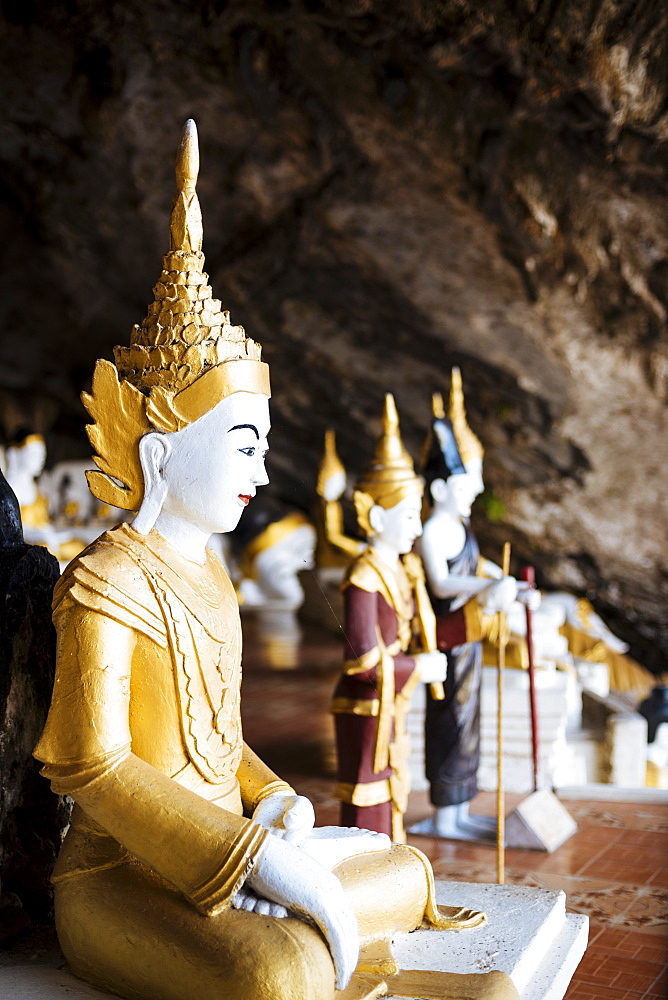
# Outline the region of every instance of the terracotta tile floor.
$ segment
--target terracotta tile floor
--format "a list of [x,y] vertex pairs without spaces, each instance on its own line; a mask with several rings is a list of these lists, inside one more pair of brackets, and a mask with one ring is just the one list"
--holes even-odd
[[[566,1000],[664,1000],[668,995],[668,806],[575,801],[564,803],[578,824],[578,832],[552,855],[520,850],[506,850],[506,883],[564,889],[568,910],[590,915],[590,944],[566,994]],[[244,619],[243,715],[246,740],[276,771],[315,803],[318,824],[337,822],[337,804],[333,797],[334,746],[331,718],[326,711],[342,657],[339,638],[307,627],[297,647],[286,640],[269,648],[251,619]],[[495,849],[427,838],[413,838],[412,842],[430,856],[437,876],[452,880],[490,882],[496,881]],[[425,792],[411,794],[407,823],[426,815],[429,809]],[[493,813],[494,795],[483,792],[473,803],[472,812]],[[520,798],[509,796],[506,804],[509,812]],[[268,652],[276,667],[267,669]]]

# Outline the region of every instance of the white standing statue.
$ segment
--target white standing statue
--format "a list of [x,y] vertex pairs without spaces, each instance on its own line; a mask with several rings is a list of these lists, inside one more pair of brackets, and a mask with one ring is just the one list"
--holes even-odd
[[[438,649],[447,652],[449,664],[444,701],[434,700],[428,691],[425,724],[425,758],[434,814],[412,828],[410,832],[463,839],[492,839],[495,821],[469,814],[469,803],[478,790],[476,777],[480,758],[480,692],[482,661],[483,617],[502,611],[507,613],[518,596],[535,606],[540,599],[536,591],[520,591],[514,577],[488,578],[476,574],[480,568],[479,550],[469,522],[473,501],[483,490],[482,468],[483,448],[467,424],[459,369],[453,369],[449,419],[445,415],[440,394],[434,395],[432,427],[425,451],[423,472],[431,508],[418,545],[437,622]],[[496,576],[498,568],[486,563],[485,570]]]

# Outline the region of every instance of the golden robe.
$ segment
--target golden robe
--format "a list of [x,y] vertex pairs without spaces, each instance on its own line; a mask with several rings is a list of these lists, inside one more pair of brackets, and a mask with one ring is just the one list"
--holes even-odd
[[[243,744],[240,719],[241,637],[238,608],[232,585],[217,558],[210,552],[203,567],[184,558],[155,531],[143,537],[127,524],[105,533],[67,568],[54,593],[54,619],[58,635],[57,670],[52,703],[45,728],[35,752],[56,791],[75,798],[74,816],[54,872],[57,927],[61,946],[74,972],[103,989],[140,1000],[329,1000],[335,994],[333,965],[324,939],[311,925],[294,917],[279,919],[232,909],[230,900],[253,868],[269,833],[247,818],[259,801],[273,792],[289,788]],[[411,849],[396,849],[351,859],[336,869],[356,912],[362,945],[388,957],[387,943],[393,931],[417,928],[430,908],[430,873]]]

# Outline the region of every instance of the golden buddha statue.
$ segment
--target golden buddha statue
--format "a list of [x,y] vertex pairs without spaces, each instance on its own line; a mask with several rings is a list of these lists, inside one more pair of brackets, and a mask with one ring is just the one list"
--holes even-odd
[[[116,364],[100,359],[85,404],[93,422],[88,429],[98,469],[87,476],[97,500],[135,513],[134,520],[104,533],[68,566],[54,594],[54,619],[58,635],[57,669],[50,714],[35,753],[54,789],[75,799],[73,818],[54,872],[56,921],[60,943],[73,972],[94,985],[133,1000],[331,1000],[335,996],[363,998],[408,989],[388,952],[391,935],[423,924],[459,927],[469,914],[451,915],[434,907],[432,870],[424,857],[410,848],[392,847],[384,835],[332,827],[313,830],[313,807],[264,765],[243,740],[240,717],[241,633],[235,592],[218,558],[205,547],[212,532],[229,532],[266,478],[264,466],[269,420],[269,375],[259,349],[213,297],[203,266],[201,217],[195,191],[198,157],[195,125],[186,123],[177,161],[178,189],[171,216],[171,245],[146,319],[132,331],[130,348],[115,348]],[[428,995],[517,996],[504,975],[454,976],[438,973]]]

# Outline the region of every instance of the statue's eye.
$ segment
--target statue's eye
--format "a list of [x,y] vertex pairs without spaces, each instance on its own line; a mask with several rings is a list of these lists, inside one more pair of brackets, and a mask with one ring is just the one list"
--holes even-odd
[[254,457],[256,449],[255,446],[249,446],[249,447],[238,449],[241,453],[248,457]]

